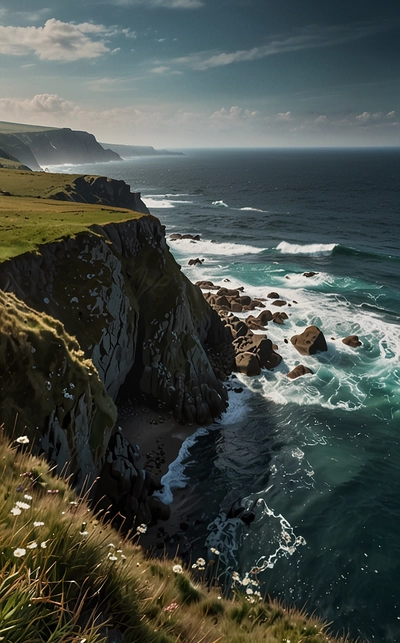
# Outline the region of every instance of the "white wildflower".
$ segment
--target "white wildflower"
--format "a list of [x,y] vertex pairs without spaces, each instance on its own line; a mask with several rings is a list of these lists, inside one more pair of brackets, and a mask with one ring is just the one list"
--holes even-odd
[[32,500],[32,496],[28,495],[30,494],[25,494],[24,497],[26,500]]
[[22,548],[16,548],[13,553],[15,557],[19,557],[17,558],[24,556],[26,553],[26,549]]
[[200,569],[205,567],[206,563],[205,559],[201,557],[197,559],[196,563],[197,565]]
[[146,533],[147,529],[147,525],[146,524],[142,524],[138,526],[136,531],[143,534]]
[[251,581],[250,580],[248,577],[246,577],[241,581],[242,583],[242,585],[246,586],[250,584]]
[[16,441],[17,443],[22,444],[28,444],[29,442],[29,438],[26,436],[21,436],[16,439]]
[[179,564],[175,564],[172,568],[172,570],[174,573],[181,574],[183,573],[183,569],[181,565]]
[[16,504],[17,507],[21,509],[27,510],[31,508],[32,507],[28,504],[21,501],[17,501]]
[[41,545],[40,545],[42,549],[48,548],[47,547],[47,541],[45,541],[41,542]]
[[220,551],[213,547],[212,548],[211,546],[210,551],[217,556],[221,555],[220,554]]
[[235,570],[232,574],[232,580],[236,582],[241,582],[240,576],[238,572],[236,571]]
[[107,546],[110,548],[114,548],[115,550],[115,545],[113,543],[109,543]]
[[34,540],[33,542],[27,545],[27,549],[36,549],[38,546],[36,542]]
[[34,527],[37,527],[44,526],[45,523],[42,521],[35,521],[33,524]]
[[78,533],[82,536],[87,536],[89,532],[87,531],[81,531]]
[[111,553],[108,554],[108,559],[111,561],[116,561],[119,559],[116,556]]
[[11,510],[11,512],[14,516],[18,515],[22,513],[21,509],[17,507],[13,507]]
[[246,594],[251,595],[254,593],[252,588],[251,587],[247,587],[246,592]]

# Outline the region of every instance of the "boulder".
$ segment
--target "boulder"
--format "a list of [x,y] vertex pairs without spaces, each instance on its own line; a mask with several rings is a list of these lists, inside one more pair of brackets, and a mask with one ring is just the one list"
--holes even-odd
[[350,335],[345,338],[341,339],[344,344],[354,348],[361,346],[362,344],[357,335]]
[[260,375],[261,369],[259,361],[257,357],[254,353],[246,352],[236,355],[236,367],[237,371],[251,377]]
[[309,326],[300,335],[296,335],[291,338],[291,342],[301,355],[314,355],[318,351],[327,351],[327,346],[325,338],[321,330],[315,326]]
[[278,299],[274,301],[273,300],[272,305],[281,307],[285,305],[286,305],[286,301],[281,299]]
[[270,292],[267,296],[268,298],[273,299],[279,299],[279,297],[280,297],[278,293],[274,291],[275,292]]
[[201,265],[204,261],[204,259],[197,258],[195,259],[191,259],[188,261],[188,265]]
[[313,371],[307,367],[301,364],[300,364],[294,368],[288,373],[285,375],[290,379],[295,379],[308,373],[313,374]]
[[308,272],[303,273],[303,277],[304,276],[308,278],[312,277],[318,274],[317,272],[310,271]]

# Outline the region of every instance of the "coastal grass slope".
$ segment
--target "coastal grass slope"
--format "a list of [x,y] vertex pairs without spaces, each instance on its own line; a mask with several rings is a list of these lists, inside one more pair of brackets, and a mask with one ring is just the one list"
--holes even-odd
[[141,547],[139,540],[144,527],[124,538],[97,514],[90,510],[84,498],[78,498],[65,480],[54,475],[45,461],[30,454],[29,440],[22,435],[9,442],[0,429],[1,471],[0,500],[0,639],[8,642],[55,643],[78,641],[98,643],[116,640],[126,643],[214,643],[218,641],[263,643],[344,643],[345,639],[330,636],[325,625],[318,620],[259,596],[251,587],[258,586],[257,579],[224,596],[218,585],[218,566],[217,553],[207,565],[198,565],[199,573],[197,579],[177,560],[161,560],[147,557]]
[[87,230],[94,224],[102,225],[113,222],[119,222],[144,216],[129,209],[70,201],[56,200],[55,195],[62,193],[69,194],[68,188],[79,175],[68,175],[12,170],[1,168],[0,173],[0,262],[25,252],[34,251],[39,245],[74,235]]

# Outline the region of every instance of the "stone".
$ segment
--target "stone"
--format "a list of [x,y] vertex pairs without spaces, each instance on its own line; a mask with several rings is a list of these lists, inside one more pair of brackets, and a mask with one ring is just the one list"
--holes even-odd
[[308,278],[312,277],[318,274],[319,274],[319,273],[311,271],[303,273],[303,277],[304,276]]
[[270,292],[267,296],[268,298],[273,299],[279,299],[280,296],[279,295],[277,292]]
[[357,335],[351,335],[342,339],[342,342],[346,345],[351,347],[354,348],[361,346],[362,344]]
[[313,355],[319,351],[327,351],[327,346],[325,338],[321,330],[315,326],[309,326],[300,335],[296,335],[291,338],[291,342],[301,355]]
[[295,379],[308,373],[313,374],[313,371],[307,367],[301,364],[299,364],[299,365],[295,367],[288,373],[285,375],[290,379]]
[[246,375],[250,377],[260,375],[261,369],[259,361],[257,357],[254,353],[245,352],[237,355],[236,358],[236,367],[237,371]]
[[281,307],[286,305],[286,301],[281,299],[278,299],[274,301],[273,300],[272,305]]

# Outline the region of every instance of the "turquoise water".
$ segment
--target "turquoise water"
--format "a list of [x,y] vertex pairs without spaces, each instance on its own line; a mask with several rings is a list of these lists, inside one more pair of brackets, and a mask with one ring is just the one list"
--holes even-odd
[[[192,281],[209,279],[222,285],[243,285],[250,296],[264,297],[273,289],[288,301],[289,320],[283,326],[269,325],[267,332],[283,358],[281,366],[254,379],[239,377],[243,393],[231,392],[229,410],[222,420],[187,442],[166,477],[164,499],[170,499],[174,489],[187,485],[200,502],[192,516],[199,524],[188,532],[196,554],[206,556],[210,546],[217,547],[227,568],[243,575],[256,567],[264,590],[332,621],[333,628],[379,642],[400,641],[400,453],[399,442],[400,414],[400,150],[186,150],[185,156],[145,158],[105,165],[73,167],[73,171],[95,172],[126,180],[171,232],[201,234],[201,241],[170,241],[170,248]],[[329,351],[310,357],[301,357],[290,343],[290,337],[315,324],[324,331]],[[226,515],[233,502],[254,507],[256,520],[249,526]],[[300,362],[312,369],[314,374],[290,382],[284,373]],[[340,338],[357,333],[363,345],[356,350],[345,346]],[[189,258],[204,258],[202,266],[188,267]],[[305,270],[319,273],[310,279],[302,275]]]

